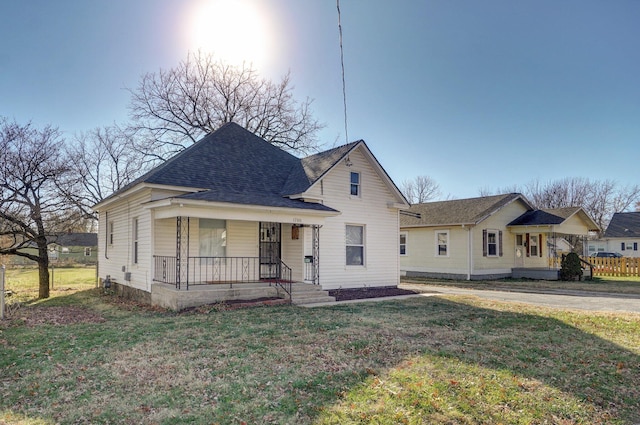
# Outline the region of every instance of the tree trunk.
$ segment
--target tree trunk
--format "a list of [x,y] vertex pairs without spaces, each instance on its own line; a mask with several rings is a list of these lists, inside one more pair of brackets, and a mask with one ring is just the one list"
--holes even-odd
[[49,261],[46,240],[45,241],[44,246],[38,246],[39,257],[38,261],[39,275],[39,294],[38,298],[41,299],[49,298],[50,294],[50,286],[49,271],[48,269],[49,265]]

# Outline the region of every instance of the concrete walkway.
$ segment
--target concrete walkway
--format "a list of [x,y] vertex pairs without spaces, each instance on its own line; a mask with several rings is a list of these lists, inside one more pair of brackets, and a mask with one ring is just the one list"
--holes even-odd
[[554,308],[593,311],[635,313],[640,313],[640,296],[612,293],[604,293],[568,290],[540,289],[527,289],[497,288],[492,290],[478,289],[469,289],[452,287],[402,283],[398,288],[413,290],[421,293],[413,295],[362,299],[327,303],[317,303],[304,305],[304,307],[313,307],[336,306],[353,303],[378,302],[416,297],[430,297],[440,295],[468,295],[491,300],[506,302],[515,302]]
[[421,292],[421,296],[432,296],[441,294],[470,295],[486,299],[507,302],[517,302],[548,307],[567,309],[575,309],[593,311],[604,311],[640,313],[640,297],[633,295],[562,290],[515,290],[510,288],[501,290],[467,289],[462,288],[416,284],[400,284],[400,288],[413,290]]

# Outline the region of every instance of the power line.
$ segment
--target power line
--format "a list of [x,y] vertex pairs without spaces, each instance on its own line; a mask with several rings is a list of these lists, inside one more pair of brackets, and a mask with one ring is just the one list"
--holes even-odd
[[348,131],[347,106],[346,94],[345,71],[344,63],[343,44],[343,40],[341,20],[340,1],[336,0],[337,5],[339,37],[340,55],[341,62],[342,80],[343,101],[344,113],[345,141],[345,143],[349,143]]

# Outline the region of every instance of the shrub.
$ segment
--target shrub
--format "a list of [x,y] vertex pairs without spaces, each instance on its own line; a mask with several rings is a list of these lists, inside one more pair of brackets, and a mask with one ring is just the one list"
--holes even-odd
[[579,280],[582,276],[583,272],[582,271],[581,262],[579,256],[574,252],[568,254],[562,258],[560,273],[560,279],[564,281]]

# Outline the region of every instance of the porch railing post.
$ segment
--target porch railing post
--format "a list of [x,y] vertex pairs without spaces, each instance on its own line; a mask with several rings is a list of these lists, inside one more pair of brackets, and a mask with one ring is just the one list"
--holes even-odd
[[186,289],[188,290],[189,282],[189,226],[189,217],[184,218],[179,215],[176,219],[176,288],[181,289],[182,282],[186,285]]
[[315,285],[319,285],[319,269],[319,263],[320,245],[319,241],[320,233],[320,228],[323,226],[317,225],[312,225],[312,255],[313,259],[312,264],[312,283]]

